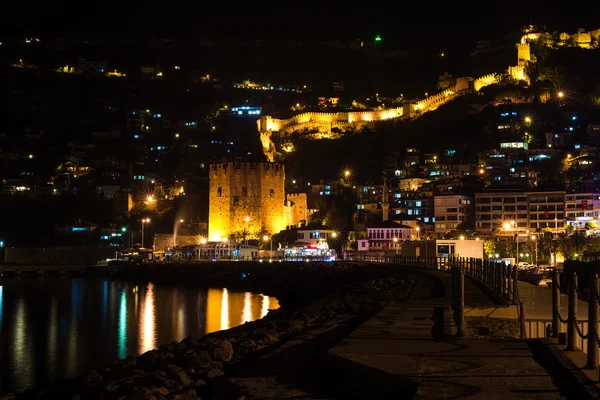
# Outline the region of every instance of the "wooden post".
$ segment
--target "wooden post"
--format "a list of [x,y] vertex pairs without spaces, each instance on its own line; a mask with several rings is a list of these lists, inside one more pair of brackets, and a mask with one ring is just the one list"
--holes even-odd
[[[505,297],[507,301],[510,301],[511,297],[511,290],[513,289],[512,280],[512,275],[513,267],[509,265],[506,271],[506,286],[507,290],[506,293],[506,297]],[[514,297],[514,293],[513,291],[513,295]]]
[[567,337],[567,346],[566,351],[574,351],[579,350],[576,344],[577,342],[577,334],[576,330],[577,316],[577,298],[576,289],[577,279],[577,275],[574,271],[570,278],[569,283],[568,306],[568,314]]
[[457,274],[458,278],[457,287],[457,295],[458,293],[457,306],[458,310],[454,311],[458,313],[457,322],[457,336],[464,336],[465,319],[464,318],[464,269],[460,268]]
[[588,299],[588,329],[587,352],[587,362],[585,368],[588,369],[597,369],[599,364],[598,361],[598,344],[596,339],[598,326],[599,313],[598,292],[598,274],[593,274],[590,283]]
[[552,338],[558,338],[559,334],[561,331],[561,323],[558,314],[560,310],[560,302],[559,279],[559,275],[556,267],[553,271],[552,280],[552,302],[553,306],[552,313]]

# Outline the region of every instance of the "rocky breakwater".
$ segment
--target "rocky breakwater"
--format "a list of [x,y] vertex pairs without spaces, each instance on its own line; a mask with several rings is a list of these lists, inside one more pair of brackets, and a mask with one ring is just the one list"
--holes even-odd
[[[326,296],[312,301],[302,307],[294,309],[284,307],[270,312],[262,319],[225,331],[221,331],[198,338],[188,337],[181,341],[162,346],[136,357],[113,361],[105,367],[97,369],[69,384],[44,393],[50,398],[89,399],[164,399],[232,398],[215,392],[219,386],[214,384],[226,376],[230,377],[259,358],[267,356],[280,349],[286,344],[322,328],[333,320],[340,322],[371,315],[390,302],[404,300],[409,296],[414,286],[421,278],[417,276],[391,276],[343,286]],[[236,395],[235,399],[244,398]]]

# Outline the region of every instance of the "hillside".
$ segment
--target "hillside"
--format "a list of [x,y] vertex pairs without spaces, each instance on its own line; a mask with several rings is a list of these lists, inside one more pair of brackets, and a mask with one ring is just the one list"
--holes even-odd
[[[309,180],[339,177],[342,169],[346,166],[354,166],[357,180],[379,182],[385,157],[389,156],[396,152],[403,154],[406,148],[414,147],[424,152],[440,152],[446,149],[456,149],[456,160],[476,162],[476,152],[497,147],[500,141],[521,141],[524,128],[511,134],[498,134],[493,128],[499,120],[500,113],[507,111],[516,111],[520,116],[531,115],[534,119],[534,123],[526,129],[532,137],[531,147],[544,146],[544,132],[560,128],[562,121],[562,113],[569,109],[552,102],[544,103],[535,102],[535,97],[530,89],[495,85],[484,89],[480,94],[466,96],[447,104],[412,121],[391,120],[377,123],[374,129],[344,134],[340,139],[326,140],[314,140],[304,139],[301,135],[295,140],[296,151],[287,155],[285,162],[290,176],[302,176]],[[581,123],[585,121],[600,121],[600,110],[588,107],[580,110],[583,116]],[[534,100],[524,103],[499,102],[499,100],[508,98]]]

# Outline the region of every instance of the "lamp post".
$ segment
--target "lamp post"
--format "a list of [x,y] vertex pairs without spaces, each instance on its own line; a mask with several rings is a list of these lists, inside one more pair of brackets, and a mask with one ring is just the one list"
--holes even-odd
[[206,258],[206,251],[205,246],[207,243],[207,239],[203,237],[200,238],[200,243],[202,247],[200,251],[199,257],[200,259],[204,259],[205,256]]
[[245,217],[246,227],[246,233],[245,237],[246,247],[248,244],[248,239],[249,227],[250,217],[248,216]]
[[519,260],[519,252],[518,231],[518,227],[516,227],[516,224],[514,220],[509,223],[508,222],[503,224],[503,227],[508,230],[510,230],[514,232],[514,236],[513,236],[516,243],[516,261],[518,266]]
[[416,228],[417,236],[417,240],[420,240],[420,228],[418,225]]
[[344,175],[346,182],[347,185],[349,182],[350,172],[349,170],[345,170],[344,173]]
[[223,243],[226,243],[226,250],[227,250],[226,254],[229,258],[230,256],[230,247],[229,242],[227,237],[223,237],[222,240]]
[[270,252],[269,254],[271,258],[272,256],[272,237],[267,236],[269,235],[264,235],[263,237],[263,241],[265,242],[270,241]]
[[535,243],[535,264],[537,267],[538,263],[538,242],[537,237],[536,235],[532,235],[531,238]]
[[143,249],[144,247],[144,224],[150,222],[150,218],[146,218],[141,220],[141,243]]
[[399,239],[398,237],[394,237],[393,239],[395,251],[395,254],[398,255],[398,243]]

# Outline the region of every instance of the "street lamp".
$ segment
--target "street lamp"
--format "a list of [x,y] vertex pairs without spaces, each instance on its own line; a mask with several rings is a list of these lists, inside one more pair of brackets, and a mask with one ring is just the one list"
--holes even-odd
[[398,243],[399,239],[398,237],[394,237],[393,239],[395,250],[396,255],[398,255]]
[[503,226],[506,230],[511,230],[515,236],[513,236],[516,243],[516,251],[517,265],[519,261],[519,250],[518,233],[518,229],[514,220],[512,220],[512,221],[504,223]]
[[535,243],[535,265],[539,264],[538,263],[538,244],[537,237],[536,235],[532,235],[531,238]]
[[144,246],[144,224],[146,223],[150,223],[150,218],[146,218],[141,220],[141,241],[142,249]]
[[[129,243],[132,249],[133,247],[133,231],[130,231],[129,234],[130,239]],[[124,235],[126,233],[128,228],[126,227],[122,227],[121,230],[121,231]]]
[[228,239],[227,237],[223,237],[222,240],[223,243],[227,243],[227,253],[226,253],[229,257],[230,255],[230,250],[229,246]]
[[248,239],[249,227],[250,217],[248,216],[245,217],[246,227],[246,241],[245,239],[246,243],[246,247],[248,244]]
[[345,169],[344,174],[346,180],[346,184],[350,183],[349,182],[349,178],[351,173],[350,174],[350,170],[346,170]]
[[418,226],[414,229],[416,229],[417,235],[417,240],[420,240],[420,227]]
[[148,195],[146,199],[146,202],[150,204],[154,202],[155,199],[154,198],[152,195]]
[[266,242],[270,240],[270,257],[274,256],[272,254],[272,237],[267,236],[269,235],[264,235],[263,237],[263,241]]
[[460,235],[459,239],[461,240],[465,240],[465,236],[464,235]]
[[332,232],[331,235],[332,238],[336,238],[337,236],[337,232]]

